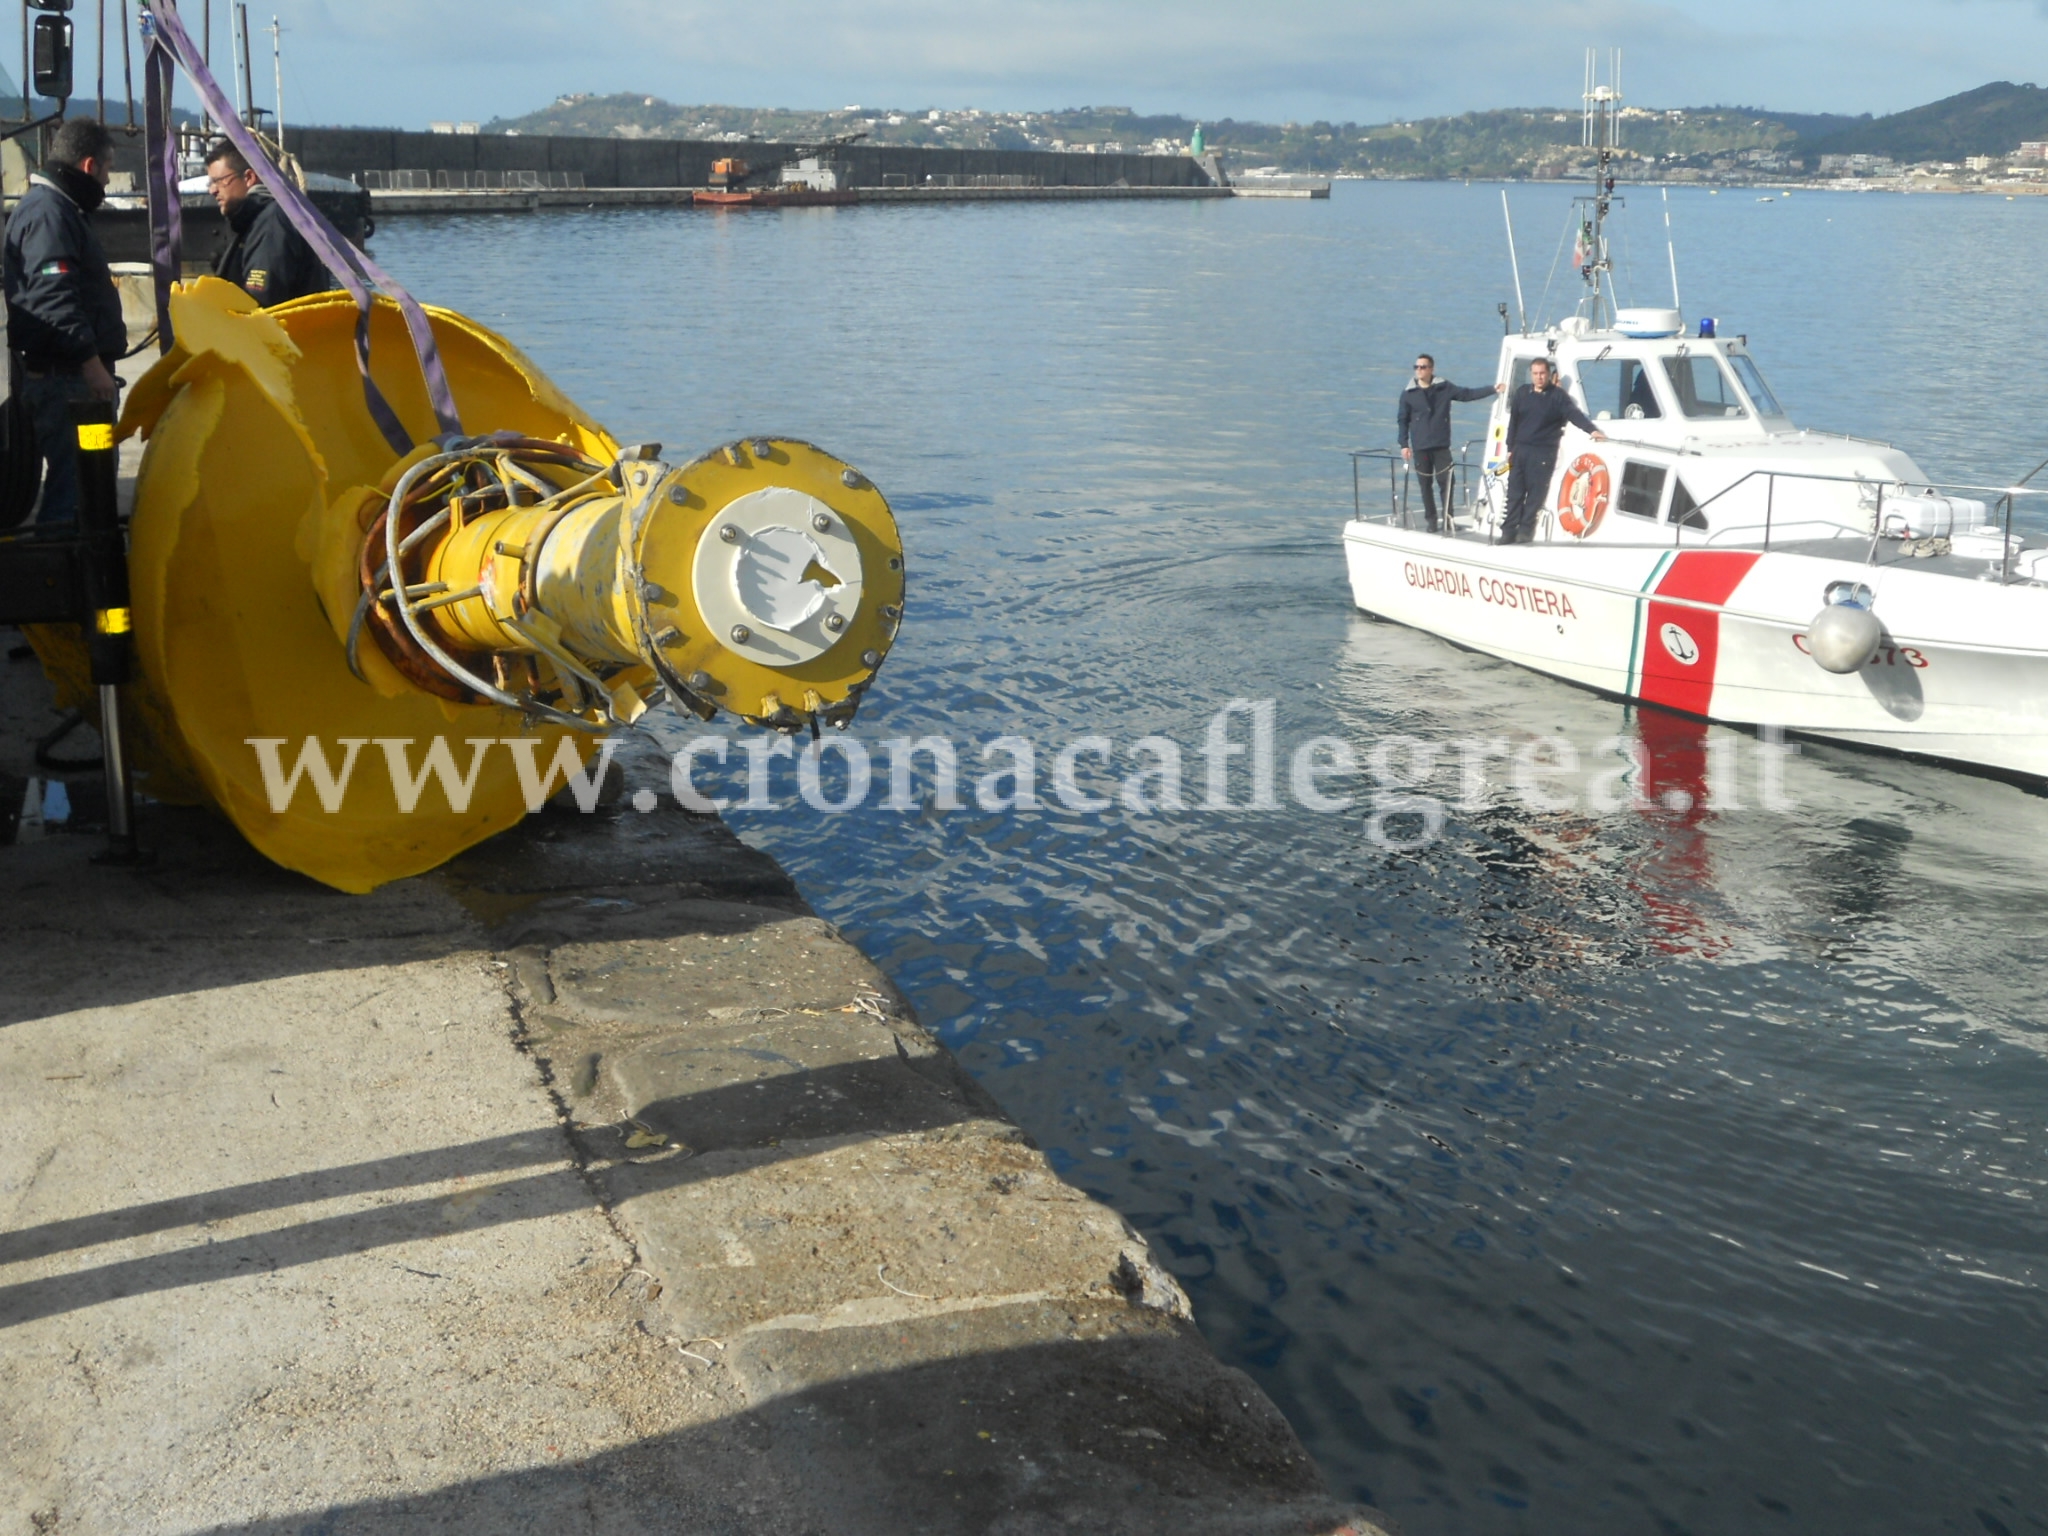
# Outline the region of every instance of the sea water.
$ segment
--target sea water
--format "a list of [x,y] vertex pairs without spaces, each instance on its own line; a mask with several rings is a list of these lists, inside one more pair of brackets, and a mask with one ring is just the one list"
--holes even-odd
[[[1489,383],[1511,286],[1497,186],[1340,184],[1332,200],[958,205],[715,214],[665,210],[389,220],[377,252],[416,292],[501,328],[618,435],[690,455],[743,433],[803,435],[860,466],[892,499],[909,553],[908,618],[856,728],[877,786],[858,809],[817,810],[777,761],[770,809],[728,813],[866,950],[1071,1179],[1128,1214],[1187,1288],[1206,1337],[1276,1398],[1339,1490],[1380,1503],[1417,1536],[1522,1532],[2015,1532],[2048,1529],[2048,1029],[2043,1028],[2048,802],[1984,778],[1811,744],[1789,759],[1750,737],[1642,713],[1355,613],[1338,540],[1353,497],[1348,449],[1391,444],[1395,401],[1419,349],[1457,384]],[[2003,486],[2048,455],[2048,363],[2037,324],[2048,199],[1800,193],[1773,202],[1691,189],[1671,197],[1683,307],[1748,342],[1798,423],[1900,442],[1935,478]],[[1568,188],[1511,188],[1529,309],[1569,306]],[[1668,303],[1670,276],[1656,194],[1634,190],[1617,228],[1623,302]],[[957,744],[959,809],[926,771],[890,806],[886,740],[931,736]],[[1121,798],[1148,736],[1183,752],[1184,809]],[[1039,804],[1019,808],[1015,775],[974,792],[998,737],[1033,745]],[[1294,753],[1319,736],[1349,745],[1359,770],[1294,784]],[[1222,787],[1230,808],[1205,807],[1208,730],[1228,706]],[[1053,789],[1056,754],[1089,736],[1108,740],[1074,755],[1073,808]],[[1270,794],[1255,781],[1260,724],[1272,727]],[[828,754],[823,798],[845,793],[845,751]]]

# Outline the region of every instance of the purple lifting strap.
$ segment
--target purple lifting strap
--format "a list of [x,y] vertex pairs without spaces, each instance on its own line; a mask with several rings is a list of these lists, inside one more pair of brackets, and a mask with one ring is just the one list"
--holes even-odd
[[285,176],[234,113],[178,16],[175,0],[143,0],[151,18],[150,67],[146,66],[153,256],[164,345],[170,344],[167,300],[169,284],[179,273],[182,210],[177,189],[177,155],[169,117],[172,64],[183,70],[222,131],[250,165],[259,169],[264,183],[290,221],[356,301],[359,309],[355,348],[368,409],[395,452],[404,455],[415,445],[371,376],[369,366],[369,320],[377,289],[396,302],[407,325],[442,435],[462,436],[463,430],[429,320],[412,296],[363,252],[340,234],[316,206]]
[[160,351],[168,353],[174,341],[169,308],[169,292],[182,267],[182,206],[178,191],[178,160],[175,138],[169,133],[171,93],[175,78],[170,55],[155,45],[153,19],[145,12],[143,22],[150,44],[145,53],[147,187],[150,222],[152,264]]

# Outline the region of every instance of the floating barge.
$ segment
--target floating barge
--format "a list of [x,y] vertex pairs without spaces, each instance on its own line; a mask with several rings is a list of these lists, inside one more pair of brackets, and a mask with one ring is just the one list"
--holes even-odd
[[711,189],[693,191],[688,205],[710,208],[770,208],[816,206],[845,206],[860,202],[860,195],[852,189],[824,190],[775,188],[735,190]]
[[1329,178],[1278,174],[1240,174],[1229,185],[1236,196],[1267,198],[1328,199],[1331,195],[1332,183]]

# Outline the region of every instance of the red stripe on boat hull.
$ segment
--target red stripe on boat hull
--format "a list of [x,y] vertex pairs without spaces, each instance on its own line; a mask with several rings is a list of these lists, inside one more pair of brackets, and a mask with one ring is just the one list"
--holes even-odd
[[1646,701],[1698,715],[1709,714],[1718,662],[1720,610],[1761,556],[1753,551],[1686,551],[1677,555],[1658,583],[1647,606],[1639,696]]

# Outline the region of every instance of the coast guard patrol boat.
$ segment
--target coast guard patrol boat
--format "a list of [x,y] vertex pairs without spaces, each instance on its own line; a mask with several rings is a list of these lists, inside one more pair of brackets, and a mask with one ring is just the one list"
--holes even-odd
[[[1717,336],[1711,320],[1688,330],[1679,309],[1618,308],[1606,242],[1620,90],[1594,83],[1589,65],[1585,141],[1599,149],[1599,180],[1576,214],[1585,299],[1561,324],[1505,336],[1483,463],[1461,464],[1455,515],[1440,535],[1410,519],[1399,455],[1380,450],[1354,452],[1354,515],[1343,536],[1354,599],[1361,609],[1578,684],[1704,718],[1907,752],[2037,781],[2048,780],[2048,540],[2014,530],[2014,503],[2040,490],[1936,485],[1897,447],[1798,428],[1779,404],[1743,337]],[[1508,402],[1542,357],[1608,440],[1568,427],[1533,544],[1502,546]],[[1376,460],[1387,465],[1391,509],[1367,511],[1361,480]]]

